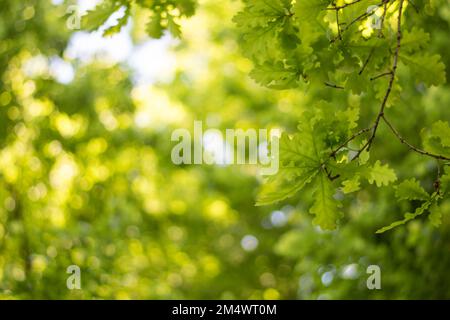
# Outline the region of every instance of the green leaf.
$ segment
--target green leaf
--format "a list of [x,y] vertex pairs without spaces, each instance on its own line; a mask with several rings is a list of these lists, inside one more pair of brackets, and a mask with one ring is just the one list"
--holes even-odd
[[[358,158],[360,164],[363,165],[367,164],[370,159],[370,151],[367,150],[367,148],[363,150],[359,156],[359,160]],[[367,142],[367,140],[363,140],[360,146],[361,149]]]
[[423,143],[425,150],[429,151],[429,152],[444,156],[450,157],[450,130],[448,122],[438,121],[432,125],[431,130],[426,130],[426,129],[422,131],[422,137]]
[[[389,82],[388,80],[387,82],[385,78],[380,78],[378,79],[373,81],[373,87],[375,92],[375,96],[379,101],[383,101],[386,95],[387,90],[389,86]],[[390,96],[386,104],[387,107],[391,107],[397,104],[400,100],[400,94],[402,90],[402,89],[398,81],[395,81],[392,87]]]
[[428,217],[430,221],[433,226],[438,227],[442,224],[442,212],[440,207],[436,204],[434,204],[430,209],[430,213]]
[[448,122],[440,121],[438,121],[432,125],[431,134],[435,137],[436,137],[440,139],[440,143],[445,147],[450,147],[450,127]]
[[353,129],[357,128],[360,115],[360,109],[359,105],[357,106],[350,107],[343,111],[338,111],[336,115],[340,121],[346,121],[348,125],[347,124],[348,133],[351,134]]
[[396,187],[396,197],[400,200],[428,200],[431,196],[420,186],[419,182],[414,179],[404,181]]
[[410,53],[418,50],[425,49],[430,40],[430,35],[422,29],[413,26],[412,30],[406,30],[403,32],[403,36],[401,45],[402,51]]
[[188,17],[189,17],[193,16],[196,10],[197,5],[197,1],[195,0],[177,0],[176,5],[177,7],[180,11],[181,15]]
[[151,18],[149,22],[147,23],[146,28],[147,33],[153,38],[158,39],[160,39],[163,35],[163,28],[161,24],[161,16],[158,14],[154,14]]
[[269,23],[275,20],[284,15],[286,15],[288,8],[284,7],[283,3],[278,0],[265,1],[267,0],[245,0],[246,6],[243,11],[239,12],[232,20],[240,27],[248,28],[257,27],[267,27]]
[[298,131],[291,137],[284,133],[280,138],[279,149],[279,171],[276,175],[269,178],[267,180],[261,189],[257,201],[257,205],[264,205],[280,201],[291,197],[310,183],[317,174],[322,171],[323,155],[326,151],[326,146],[322,140],[326,135],[313,118],[315,113],[304,113],[304,120],[298,127]]
[[279,171],[276,175],[269,177],[262,187],[257,198],[257,205],[266,205],[286,199],[294,195],[311,181],[320,169],[320,159],[315,149],[316,144],[313,127],[307,125],[303,130],[298,132],[291,138],[286,134],[281,135],[279,147],[280,161]]
[[124,16],[119,19],[118,18],[117,24],[108,28],[103,32],[103,36],[111,36],[115,34],[120,32],[120,31],[128,22],[130,15],[130,7],[127,7],[126,12],[125,10]]
[[[328,41],[326,37],[327,29],[325,25],[324,19],[327,10],[325,10],[330,3],[330,1],[324,0],[299,0],[295,2],[293,9],[295,20],[299,27],[301,42],[303,46],[308,47],[318,43],[322,40],[323,41],[322,45],[325,45]],[[331,62],[327,59],[324,59],[322,63]]]
[[446,172],[440,179],[441,191],[443,194],[450,193],[450,168],[448,167],[446,167]]
[[256,66],[254,70],[249,75],[258,83],[267,87],[275,89],[284,89],[293,88],[297,86],[298,76],[296,70],[289,68],[285,68],[284,64],[280,61],[272,63],[266,62],[265,64],[260,66]]
[[282,28],[277,21],[271,23],[268,27],[255,29],[254,32],[246,33],[243,35],[241,44],[243,51],[246,56],[255,60],[258,64],[262,64],[266,61],[272,60],[272,59],[277,57],[278,52],[277,48],[278,42],[278,28]]
[[294,12],[296,16],[300,23],[307,22],[313,22],[325,16],[326,9],[331,2],[327,0],[297,0],[294,8]]
[[258,195],[256,205],[260,206],[272,204],[283,200],[293,196],[300,190],[310,183],[317,174],[318,170],[314,168],[305,170],[301,170],[300,168],[293,167],[291,168],[285,167],[280,169],[279,173],[267,180],[262,187]]
[[441,59],[440,55],[436,54],[424,53],[417,53],[413,55],[400,54],[401,61],[410,68],[416,83],[423,83],[428,87],[433,85],[436,86],[443,84],[446,82],[445,66]]
[[167,28],[174,38],[181,38],[181,29],[179,25],[176,21],[175,23],[174,17],[172,15],[168,15],[167,18]]
[[343,187],[342,188],[342,192],[344,192],[346,194],[352,193],[360,190],[360,179],[359,175],[356,175],[353,179],[347,180],[342,183]]
[[316,177],[315,186],[313,193],[314,201],[313,205],[309,212],[315,215],[313,222],[315,225],[319,226],[324,230],[332,230],[336,229],[337,223],[339,219],[343,216],[343,214],[340,209],[342,205],[337,201],[333,198],[336,192],[336,191],[332,183],[328,178],[326,174],[322,170],[321,173]]
[[286,36],[290,41],[295,40],[293,28],[289,21],[291,17],[289,12],[290,8],[290,3],[285,1],[275,0],[270,1],[264,0],[246,0],[244,9],[235,16],[233,20],[237,25],[242,33],[241,40],[241,44],[244,54],[255,61],[259,65],[263,65],[266,61],[271,61],[275,58],[279,58],[284,55],[280,49],[282,43],[286,43]]
[[395,182],[397,179],[396,175],[394,170],[390,168],[386,163],[386,165],[382,165],[380,161],[378,160],[372,167],[368,168],[367,177],[369,183],[371,184],[376,183],[377,187],[380,187],[384,185],[386,186],[393,182]]
[[116,1],[104,1],[98,5],[92,10],[88,11],[88,13],[82,18],[82,22],[83,28],[89,31],[93,31],[97,29],[105,23],[113,13],[119,9],[121,5],[116,3]]

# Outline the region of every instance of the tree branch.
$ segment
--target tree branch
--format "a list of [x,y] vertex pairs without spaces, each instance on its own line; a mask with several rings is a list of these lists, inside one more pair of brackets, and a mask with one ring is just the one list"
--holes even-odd
[[[389,79],[388,87],[384,96],[378,113],[372,126],[361,130],[354,134],[330,153],[329,158],[335,158],[338,152],[347,146],[353,140],[362,135],[371,131],[372,132],[368,140],[363,147],[359,149],[356,156],[352,160],[359,158],[359,157],[364,150],[370,150],[371,147],[376,136],[381,119],[385,122],[390,129],[402,144],[406,145],[409,149],[419,154],[433,158],[437,160],[450,160],[450,158],[442,155],[434,154],[416,147],[404,139],[398,131],[388,120],[385,115],[385,110],[390,96],[392,92],[398,65],[400,49],[401,49],[402,33],[401,25],[404,6],[404,0],[400,0],[399,5],[397,23],[397,39],[396,46],[393,58],[393,62],[391,71],[383,73],[370,79],[372,81],[385,76],[390,76]],[[349,24],[346,28],[341,31],[338,20],[337,19],[339,38],[340,38],[342,32],[349,28],[351,24],[367,16],[368,12],[358,17]],[[382,18],[384,21],[389,0],[383,0],[384,10]],[[361,1],[354,1],[356,2],[346,4],[340,7],[329,8],[336,10],[336,14],[340,8],[341,9]],[[363,72],[370,59],[373,52],[371,52],[364,64],[360,74]],[[340,89],[344,88],[329,83],[325,83],[327,86]],[[327,171],[329,178],[335,178]],[[332,42],[336,40],[334,38]]]
[[388,71],[390,72],[386,72],[374,77],[370,78],[370,81],[373,81],[385,76],[390,75],[392,75],[392,71]]
[[434,154],[418,148],[414,146],[403,138],[399,132],[395,128],[387,119],[385,115],[383,115],[382,118],[394,134],[399,140],[402,144],[404,144],[410,149],[413,151],[422,155],[434,158],[438,160],[450,160],[450,158],[440,155]]
[[397,22],[397,43],[394,55],[392,70],[390,74],[389,84],[381,105],[377,116],[373,125],[373,130],[371,135],[367,142],[360,150],[356,156],[355,159],[359,157],[361,153],[365,150],[370,150],[372,144],[376,136],[380,121],[384,114],[385,109],[392,90],[398,65],[398,62],[401,45],[402,35],[402,31],[401,26],[404,0],[400,0],[399,7],[398,17]]
[[348,143],[349,143],[358,137],[368,132],[373,128],[369,127],[361,130],[354,134],[350,137],[343,143],[335,149],[330,153],[330,157],[332,157],[334,158],[339,151],[346,147]]
[[383,37],[383,29],[386,16],[387,10],[388,9],[387,6],[389,1],[387,0],[388,1],[384,1],[383,10],[383,14],[381,18],[381,23],[378,35],[379,37]]
[[373,47],[370,52],[361,69],[358,74],[361,75],[364,71],[368,64],[369,64],[370,60],[371,59],[375,49],[375,47]]
[[344,87],[333,84],[327,83],[329,82],[324,82],[325,86],[330,87],[336,89],[343,89],[341,90],[345,89]]

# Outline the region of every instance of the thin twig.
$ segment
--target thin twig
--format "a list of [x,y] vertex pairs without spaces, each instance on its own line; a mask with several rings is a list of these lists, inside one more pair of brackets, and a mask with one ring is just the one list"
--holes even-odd
[[327,83],[329,82],[324,82],[325,86],[330,87],[336,89],[345,89],[344,87],[333,84]]
[[440,195],[441,183],[441,171],[440,164],[439,160],[436,160],[437,164],[437,177],[435,182],[434,183],[434,187],[438,195],[439,193]]
[[[374,11],[370,11],[362,14],[357,17],[347,24],[346,24],[345,28],[341,29],[340,33],[341,35],[346,31],[353,25],[361,20],[370,16],[374,13]],[[338,39],[342,39],[338,36],[330,40],[330,43],[335,43]],[[333,6],[335,7],[327,8],[327,10],[335,10],[337,11],[341,8],[339,7]],[[389,2],[389,0],[382,0],[382,2],[377,5],[378,7],[385,4],[387,2],[385,1]],[[347,5],[343,5],[344,8],[348,6],[359,2],[360,1],[356,2],[350,3]]]
[[417,6],[410,0],[408,0],[408,3],[415,9],[416,13],[419,13],[419,10]]
[[434,154],[418,148],[414,146],[410,143],[404,139],[398,131],[391,123],[392,122],[388,121],[385,115],[382,115],[382,118],[394,134],[399,140],[401,143],[406,145],[407,146],[413,151],[422,155],[434,158],[438,160],[450,160],[450,158],[440,155]]
[[385,76],[390,75],[392,75],[392,71],[388,71],[390,72],[386,72],[374,77],[370,78],[370,81],[373,81]]
[[[347,23],[346,27],[341,30],[341,34],[348,30],[352,25],[361,20],[365,18],[370,15],[368,12],[365,12],[365,13],[359,16],[353,20],[348,24]],[[339,39],[337,36],[330,41],[332,43],[337,42],[335,41]]]
[[379,37],[383,37],[383,29],[386,16],[387,10],[387,5],[389,1],[389,0],[385,1],[384,0],[383,10],[383,14],[381,18],[380,28],[379,31],[378,35]]
[[330,157],[332,157],[334,158],[338,152],[347,146],[347,144],[354,140],[365,133],[369,132],[372,128],[370,127],[371,128],[366,128],[361,130],[354,134],[350,137],[343,143],[340,145],[330,153]]
[[341,31],[339,21],[339,11],[337,10],[335,11],[336,15],[336,21],[338,32],[338,36],[340,40],[342,40]]
[[362,74],[369,63],[370,60],[374,52],[375,48],[376,47],[373,47],[370,52],[361,69],[359,72],[359,76],[360,75]]

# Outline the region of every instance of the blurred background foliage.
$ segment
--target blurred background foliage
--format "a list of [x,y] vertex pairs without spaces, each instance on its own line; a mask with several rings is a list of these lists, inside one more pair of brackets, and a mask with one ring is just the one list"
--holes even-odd
[[[72,54],[76,36],[87,32],[69,30],[66,26],[68,1],[32,0],[0,0],[0,297],[6,299],[351,299],[450,298],[450,201],[445,202],[442,226],[436,230],[423,218],[383,235],[374,235],[377,229],[409,209],[412,203],[395,203],[391,189],[366,188],[353,198],[345,198],[346,217],[338,231],[324,232],[314,226],[302,200],[311,196],[305,194],[277,206],[255,207],[255,195],[261,180],[253,166],[174,166],[170,159],[172,130],[179,128],[192,129],[194,120],[201,120],[212,128],[278,128],[290,132],[315,93],[292,90],[277,92],[262,88],[248,78],[252,66],[239,50],[237,33],[231,19],[241,6],[238,1],[200,0],[195,16],[182,21],[182,40],[175,40],[167,34],[159,40],[149,40],[145,32],[147,20],[138,10],[118,37],[128,34],[134,48],[150,43],[169,43],[168,48],[158,55],[148,51],[136,69],[144,69],[172,60],[171,71],[159,71],[159,79],[141,82],[128,58],[117,61],[100,52],[88,59]],[[408,114],[396,110],[401,133],[413,137],[428,123],[441,119],[450,119],[450,109],[441,106],[450,104],[449,86],[407,92]],[[435,164],[407,151],[392,138],[373,150],[379,155],[388,154],[400,178],[417,177],[432,184],[435,173]],[[450,59],[447,49],[450,20],[450,8],[445,0],[434,15],[417,18],[433,36],[433,50],[441,54],[448,70]],[[372,264],[380,265],[382,272],[382,290],[368,290],[366,268]],[[75,264],[81,267],[81,290],[68,290],[66,267]],[[359,103],[352,94],[330,91],[349,103]],[[111,50],[120,52],[126,49],[119,45]]]

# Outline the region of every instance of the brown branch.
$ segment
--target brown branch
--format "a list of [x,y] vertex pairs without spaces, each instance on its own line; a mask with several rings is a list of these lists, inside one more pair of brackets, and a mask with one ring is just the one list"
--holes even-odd
[[441,182],[441,172],[439,160],[437,160],[437,177],[433,185],[438,195],[439,194],[440,196]]
[[[358,131],[331,152],[328,159],[332,158],[336,159],[337,153],[347,146],[351,141],[364,134],[372,131],[371,135],[363,147],[358,150],[356,155],[352,160],[357,159],[365,149],[369,151],[376,136],[378,128],[382,119],[401,143],[405,145],[411,150],[421,155],[430,157],[438,160],[443,160],[450,161],[450,158],[442,155],[432,153],[421,149],[413,145],[404,139],[402,135],[398,131],[388,120],[385,115],[386,106],[392,91],[398,66],[402,37],[402,30],[401,28],[404,0],[399,0],[398,16],[397,21],[397,39],[391,71],[383,73],[370,79],[372,81],[385,76],[390,76],[388,86],[380,107],[379,111],[373,124],[371,127]],[[341,40],[341,33],[348,29],[354,23],[362,19],[368,15],[367,13],[360,16],[354,20],[341,31],[339,22],[338,7],[333,7],[336,11],[336,17],[338,28],[338,36]],[[321,166],[331,181],[339,178],[339,175],[333,176],[326,166],[327,159]],[[364,71],[372,56],[374,48],[373,48],[363,65],[359,75]],[[383,0],[384,9],[382,19],[382,25],[383,26],[386,15],[387,7],[389,0]],[[439,194],[440,182],[439,180],[440,170],[438,162],[438,178],[434,186]],[[344,88],[333,84],[325,83],[327,86],[340,89]],[[355,1],[354,3],[346,4],[343,7],[353,4],[360,1]],[[378,36],[382,36],[382,26]],[[336,38],[331,41],[336,41]]]
[[398,131],[387,119],[385,115],[382,115],[382,118],[394,134],[399,140],[399,141],[413,151],[422,155],[434,158],[438,160],[450,160],[450,158],[440,155],[434,154],[418,148],[414,146],[403,138],[401,134]]
[[370,78],[370,81],[373,81],[385,76],[390,75],[392,75],[392,71],[388,71],[390,72],[386,72],[374,77]]
[[336,21],[338,32],[338,36],[340,40],[342,40],[341,29],[340,30],[339,17],[339,11],[337,10],[335,11],[336,15]]
[[325,86],[330,87],[336,89],[345,89],[344,87],[333,84],[327,83],[329,82],[324,82]]
[[[416,147],[404,139],[401,135],[387,119],[385,115],[385,110],[390,96],[392,92],[396,74],[397,71],[402,38],[402,30],[401,28],[404,0],[400,0],[399,5],[397,23],[397,39],[396,46],[393,58],[393,62],[391,71],[383,73],[370,79],[372,81],[385,76],[390,76],[388,86],[380,107],[379,111],[372,126],[361,130],[354,134],[330,153],[329,158],[335,158],[338,152],[347,146],[352,141],[358,137],[368,132],[372,131],[372,132],[368,140],[363,147],[359,149],[357,154],[352,160],[359,158],[359,157],[364,150],[370,150],[372,144],[375,139],[380,123],[381,119],[387,124],[390,129],[403,145],[404,144],[411,150],[419,154],[437,159],[438,160],[450,160],[450,158],[442,155],[434,154]],[[341,32],[346,30],[354,23],[369,15],[366,13],[355,19],[341,31],[339,25],[338,16],[337,14],[338,33],[340,38]],[[384,23],[389,0],[383,0],[384,10],[382,19]],[[364,63],[360,73],[361,74],[367,65],[372,55],[373,49]],[[339,89],[344,89],[344,88],[333,84],[325,83],[326,86]],[[327,173],[329,178],[335,179],[338,177],[332,177],[325,166],[325,170]],[[335,7],[333,9],[337,11],[343,8]],[[345,5],[343,7],[356,3],[356,1]],[[325,163],[322,164],[324,167]],[[335,38],[332,42],[336,40]]]
[[370,60],[371,59],[375,49],[375,47],[373,47],[370,52],[361,69],[359,72],[359,75],[361,75],[364,71],[368,64],[369,64]]
[[[338,36],[330,40],[330,44],[335,42],[339,39],[341,39],[341,35],[346,31],[353,25],[361,20],[370,16],[375,12],[364,12],[364,13],[354,19],[349,23],[341,30],[340,31]],[[329,10],[336,10],[337,13],[340,9],[347,7],[356,3],[361,2],[359,1],[355,1],[355,2],[345,5],[336,7],[336,6],[329,8],[326,9]],[[376,6],[380,6],[386,3],[390,1],[388,0],[381,0],[383,1]]]
[[365,133],[369,132],[372,128],[370,127],[371,128],[366,128],[361,130],[354,134],[350,137],[343,143],[340,145],[330,153],[330,157],[332,157],[334,158],[339,151],[346,147],[348,143],[349,143],[358,137],[364,134]]
[[[369,16],[370,14],[366,12],[365,13],[359,16],[353,20],[348,24],[347,24],[345,28],[341,30],[341,34],[348,30],[352,25],[365,18]],[[337,42],[335,41],[339,39],[337,36],[330,41],[332,43]]]
[[415,9],[416,13],[419,13],[419,10],[417,6],[410,0],[408,0],[408,3]]
[[366,143],[360,150],[356,156],[355,159],[359,157],[361,153],[365,150],[370,150],[372,144],[376,136],[377,131],[381,120],[384,114],[385,109],[389,98],[392,91],[396,73],[398,65],[399,55],[401,46],[402,34],[401,24],[402,20],[403,8],[404,0],[400,0],[399,7],[398,17],[397,22],[397,43],[395,51],[392,69],[387,90],[381,104],[380,109],[374,122],[371,136]]
[[383,29],[386,16],[387,10],[387,5],[389,1],[390,0],[386,0],[385,2],[384,0],[383,10],[383,14],[381,18],[381,22],[379,31],[378,35],[379,37],[383,37]]

